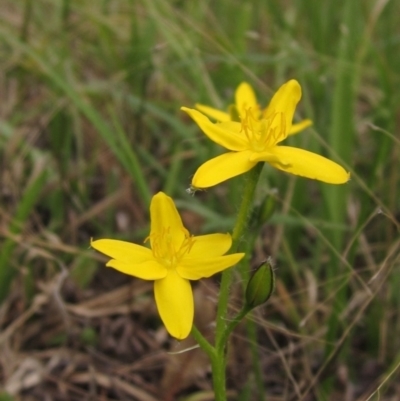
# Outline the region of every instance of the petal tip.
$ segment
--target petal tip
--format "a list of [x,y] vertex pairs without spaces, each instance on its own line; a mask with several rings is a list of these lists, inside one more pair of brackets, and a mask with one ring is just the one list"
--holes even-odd
[[[348,172],[343,169],[344,170],[335,176],[331,176],[331,178],[330,179],[325,181],[326,182],[329,184],[335,184],[339,185],[348,183],[351,179],[351,177],[350,172]],[[325,180],[320,180],[323,181]]]
[[240,90],[245,88],[246,89],[251,90],[249,91],[253,91],[253,88],[252,87],[248,82],[244,81],[240,83],[237,88],[236,91],[240,91]]
[[169,198],[164,192],[160,191],[154,195],[153,194],[153,198]]
[[340,178],[339,177],[334,181],[331,183],[336,184],[346,184],[351,180],[351,176],[350,172],[348,172],[342,168],[343,172]]
[[197,112],[197,110],[183,106],[179,109],[190,115],[191,113],[196,112]]
[[176,340],[180,341],[184,340],[189,336],[191,329],[190,330],[186,332],[173,333],[168,330],[167,330],[171,336],[175,338]]
[[300,86],[299,82],[295,79],[290,79],[286,84],[291,86],[295,86],[300,87]]

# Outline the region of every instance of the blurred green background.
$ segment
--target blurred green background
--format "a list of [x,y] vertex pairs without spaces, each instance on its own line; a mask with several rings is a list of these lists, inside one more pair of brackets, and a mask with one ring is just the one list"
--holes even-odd
[[[198,1],[134,0],[2,0],[0,17],[0,381],[10,399],[41,399],[48,393],[56,400],[94,399],[115,400],[212,400],[208,363],[195,351],[173,356],[165,352],[184,346],[169,340],[159,322],[148,283],[139,282],[104,268],[104,259],[89,249],[90,238],[118,238],[141,243],[148,233],[148,206],[152,195],[161,190],[174,198],[191,233],[231,230],[241,193],[241,177],[192,196],[185,192],[197,167],[223,150],[207,139],[179,108],[198,102],[225,109],[233,102],[234,89],[244,80],[255,88],[259,102],[265,107],[276,88],[293,77],[302,84],[303,94],[296,119],[312,118],[313,126],[287,142],[330,157],[351,172],[351,181],[345,186],[333,186],[286,175],[266,165],[257,192],[258,203],[273,192],[277,211],[258,236],[253,256],[255,266],[271,254],[277,265],[277,289],[270,303],[255,314],[265,394],[256,393],[253,374],[242,377],[243,366],[251,366],[245,332],[238,332],[232,343],[227,382],[234,400],[400,400],[399,375],[400,352],[399,173],[400,141],[400,1],[391,0]],[[210,333],[218,280],[209,280],[195,286],[198,325]],[[233,291],[231,308],[239,307],[240,296]]]

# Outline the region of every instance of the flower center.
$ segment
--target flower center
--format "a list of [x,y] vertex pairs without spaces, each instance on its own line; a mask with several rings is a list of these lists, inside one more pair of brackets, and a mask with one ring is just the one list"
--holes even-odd
[[268,116],[264,115],[257,119],[253,114],[251,108],[247,108],[241,122],[241,133],[243,131],[250,144],[250,149],[256,152],[260,152],[265,151],[275,146],[275,145],[286,137],[285,120],[282,112],[276,113],[277,112],[271,113]]
[[185,229],[183,231],[178,240],[176,236],[173,236],[169,227],[159,232],[150,234],[145,240],[146,243],[150,238],[153,255],[156,260],[167,268],[175,268],[184,256],[189,253],[195,241],[193,236]]

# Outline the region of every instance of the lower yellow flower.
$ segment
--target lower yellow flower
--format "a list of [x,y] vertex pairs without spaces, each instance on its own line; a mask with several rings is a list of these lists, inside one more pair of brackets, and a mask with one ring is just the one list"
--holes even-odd
[[[293,174],[333,184],[341,184],[349,181],[349,174],[338,164],[317,154],[298,148],[279,145],[287,136],[299,131],[307,124],[302,123],[294,129],[292,122],[296,107],[301,97],[301,88],[297,80],[291,80],[280,87],[265,110],[261,112],[252,94],[244,87],[244,92],[236,102],[240,122],[229,120],[213,123],[203,114],[196,110],[183,107],[181,109],[189,114],[207,136],[212,140],[230,151],[206,162],[196,171],[192,181],[192,186],[196,188],[205,188],[215,185],[228,179],[246,172],[253,168],[259,162],[267,162],[276,168]],[[213,117],[221,119],[223,115],[214,115]],[[207,115],[213,114],[208,109]]]
[[232,240],[230,234],[211,234],[199,236],[191,236],[183,224],[179,214],[171,198],[160,192],[153,196],[150,207],[151,227],[150,235],[145,241],[149,240],[151,249],[140,245],[123,241],[108,239],[103,239],[91,241],[91,247],[112,258],[106,265],[123,273],[146,280],[154,280],[154,291],[157,307],[161,318],[171,336],[180,339],[186,338],[189,334],[193,324],[194,306],[192,290],[189,280],[196,280],[207,277],[224,270],[234,265],[243,258],[244,253],[239,253],[222,256],[231,248]]

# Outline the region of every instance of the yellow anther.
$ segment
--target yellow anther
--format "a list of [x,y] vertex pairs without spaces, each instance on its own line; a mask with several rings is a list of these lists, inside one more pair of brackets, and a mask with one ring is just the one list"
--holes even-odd
[[146,243],[150,238],[151,242],[151,246],[154,258],[156,259],[165,266],[171,268],[175,267],[180,261],[185,254],[189,253],[195,241],[193,236],[191,236],[187,230],[183,230],[183,239],[180,244],[174,243],[170,228],[168,227],[159,232],[150,234],[145,240]]
[[243,119],[242,120],[241,128],[249,142],[251,149],[257,152],[262,152],[274,146],[279,142],[286,138],[285,119],[283,113],[271,113],[267,118],[266,114],[259,119],[255,118],[251,108],[245,110]]

